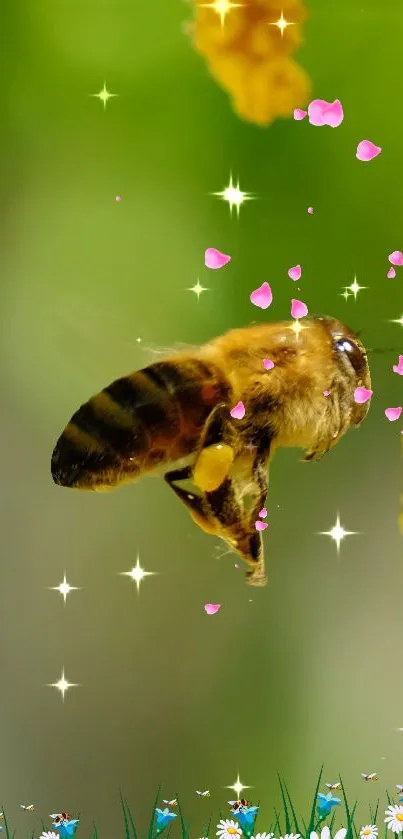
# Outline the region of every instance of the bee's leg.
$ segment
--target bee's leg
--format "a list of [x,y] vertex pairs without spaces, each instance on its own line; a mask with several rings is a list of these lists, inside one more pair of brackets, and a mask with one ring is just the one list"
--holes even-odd
[[204,492],[210,492],[219,488],[227,477],[234,461],[237,437],[228,408],[223,402],[214,407],[207,419],[197,446],[195,460],[193,468],[193,482]]
[[175,485],[177,481],[188,480],[192,478],[192,466],[186,466],[185,468],[170,471],[164,475],[164,479],[183,503],[197,525],[206,532],[213,535],[216,533],[216,524],[213,517],[209,514],[209,510],[205,498]]

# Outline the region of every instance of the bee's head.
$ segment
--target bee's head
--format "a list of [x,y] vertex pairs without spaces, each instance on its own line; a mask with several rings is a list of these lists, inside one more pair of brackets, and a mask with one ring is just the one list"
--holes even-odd
[[[315,319],[320,322],[330,338],[333,357],[337,364],[343,377],[347,379],[351,385],[352,394],[358,386],[371,390],[371,379],[366,350],[357,334],[339,320],[328,317],[320,317]],[[369,408],[369,401],[359,405],[353,400],[351,425],[360,425],[367,415]]]

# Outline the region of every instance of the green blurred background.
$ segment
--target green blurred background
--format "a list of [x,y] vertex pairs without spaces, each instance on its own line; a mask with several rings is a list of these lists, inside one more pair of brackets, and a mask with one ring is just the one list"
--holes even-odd
[[[340,770],[351,796],[359,795],[368,822],[367,801],[403,780],[402,749],[402,549],[397,523],[401,485],[400,426],[386,421],[383,409],[403,403],[402,380],[390,370],[403,348],[403,331],[387,321],[403,314],[402,273],[387,281],[388,253],[403,248],[402,193],[403,5],[393,0],[311,0],[300,62],[312,77],[313,97],[342,100],[346,119],[337,131],[284,119],[265,130],[239,121],[182,30],[191,8],[172,0],[13,0],[0,10],[2,99],[1,110],[1,544],[1,801],[17,829],[37,818],[19,811],[19,804],[34,802],[40,815],[67,808],[88,826],[95,816],[104,836],[117,837],[119,785],[130,800],[140,829],[145,826],[159,781],[167,799],[178,792],[197,837],[205,816],[234,796],[223,788],[239,775],[262,803],[263,829],[279,799],[275,772],[285,773],[298,808],[307,809],[320,763],[326,761],[325,781],[334,781]],[[280,451],[273,464],[265,545],[271,584],[264,590],[249,589],[231,557],[197,528],[163,481],[148,480],[105,496],[70,492],[52,484],[49,459],[56,439],[76,407],[116,377],[150,362],[161,349],[206,341],[231,327],[288,316],[291,296],[301,296],[312,312],[332,314],[360,330],[369,347],[394,347],[395,353],[371,355],[374,395],[368,420],[319,464],[301,464],[298,451]],[[210,193],[224,189],[232,172],[242,188],[259,196],[230,218],[228,206]],[[267,313],[250,306],[249,293],[264,281],[270,281],[276,298]],[[339,559],[332,540],[314,533],[332,528],[338,511],[344,528],[361,533],[343,541]],[[204,268],[204,249],[214,246],[233,256],[230,265],[216,273]],[[133,567],[138,551],[143,567],[160,573],[142,582],[139,597],[131,580],[117,575]],[[384,149],[377,159],[364,165],[355,159],[356,144],[368,138]],[[47,588],[61,583],[65,569],[70,585],[83,587],[64,600]],[[46,684],[59,680],[63,665],[68,681],[80,684],[62,697]],[[340,294],[355,276],[366,289],[346,302]],[[298,262],[304,267],[298,295],[285,271]],[[119,95],[105,107],[91,95],[103,87]],[[219,614],[208,619],[202,607],[206,601],[223,603]],[[209,289],[199,299],[186,290],[198,280]],[[359,773],[377,771],[379,784],[365,785]],[[211,801],[197,801],[194,789],[211,788]]]

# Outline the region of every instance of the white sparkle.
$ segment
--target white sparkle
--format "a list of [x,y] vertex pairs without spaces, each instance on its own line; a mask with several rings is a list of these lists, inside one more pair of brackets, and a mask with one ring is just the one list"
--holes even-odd
[[62,595],[64,599],[65,604],[67,596],[71,591],[75,590],[79,590],[79,588],[70,586],[67,582],[66,578],[66,574],[65,572],[63,582],[56,587],[48,587],[52,590],[58,591]]
[[229,205],[231,216],[233,207],[236,207],[237,214],[239,218],[240,207],[246,200],[252,200],[254,196],[241,190],[238,181],[237,185],[234,185],[232,179],[232,173],[230,176],[230,184],[221,192],[216,192],[212,194],[225,200]]
[[222,27],[224,26],[224,22],[226,17],[231,10],[231,9],[236,8],[243,6],[243,4],[235,3],[231,2],[231,0],[214,0],[214,2],[206,3],[202,3],[198,4],[199,6],[212,9],[219,15]]
[[362,287],[357,283],[357,279],[355,275],[353,283],[349,286],[346,287],[346,290],[350,291],[354,296],[355,300],[356,300],[358,292],[361,290],[364,290],[368,288],[366,287]]
[[330,531],[324,532],[320,532],[319,535],[328,535],[335,542],[337,549],[338,554],[340,550],[340,545],[342,541],[346,536],[351,535],[357,535],[357,532],[351,532],[344,530],[343,526],[341,525],[339,515],[337,515],[336,523]]
[[62,699],[64,702],[64,696],[67,690],[72,687],[79,686],[79,685],[68,682],[65,678],[64,667],[62,670],[62,674],[60,679],[57,683],[53,683],[48,685],[54,687],[60,691],[62,695]]
[[106,109],[106,105],[109,99],[117,96],[117,94],[114,94],[108,91],[106,87],[106,82],[104,82],[104,84],[103,89],[99,92],[95,94],[91,94],[91,96],[99,99],[103,104],[104,110]]
[[348,287],[345,287],[344,293],[343,291],[340,295],[341,296],[343,296],[347,303],[347,299],[351,296],[352,296],[352,292],[349,291]]
[[244,784],[240,781],[239,772],[236,780],[233,785],[229,785],[225,787],[228,789],[232,789],[234,790],[236,794],[238,799],[239,799],[241,792],[245,789],[249,789],[253,787],[242,785]]
[[299,319],[294,319],[292,325],[288,328],[292,331],[293,331],[295,335],[297,340],[299,339],[299,336],[302,331],[310,327],[301,323]]
[[196,284],[192,287],[185,290],[187,290],[192,292],[196,294],[198,301],[200,297],[200,295],[205,291],[210,289],[203,287],[202,287],[198,279]]
[[147,576],[155,575],[159,572],[153,572],[145,571],[140,565],[139,556],[137,556],[137,562],[135,566],[128,572],[121,572],[121,574],[126,576],[130,576],[132,580],[136,583],[137,589],[138,593],[141,581]]
[[284,18],[283,11],[281,11],[281,13],[280,18],[276,21],[270,24],[271,25],[276,26],[279,30],[281,34],[281,37],[283,37],[285,29],[289,26],[295,25],[293,24],[295,23],[288,21]]
[[403,315],[398,319],[390,320],[389,322],[398,324],[402,326],[403,328]]

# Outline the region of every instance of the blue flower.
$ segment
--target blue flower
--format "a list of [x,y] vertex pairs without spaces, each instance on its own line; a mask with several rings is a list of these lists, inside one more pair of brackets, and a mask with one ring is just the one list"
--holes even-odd
[[332,807],[336,806],[340,804],[341,800],[335,797],[333,797],[331,792],[329,792],[325,795],[319,792],[318,795],[319,803],[317,809],[320,817],[325,818],[331,811]]
[[177,814],[171,813],[167,807],[163,810],[156,808],[157,820],[157,824],[158,832],[162,832],[169,823],[171,821],[176,818]]
[[253,825],[258,811],[258,806],[252,806],[250,807],[242,807],[237,811],[235,811],[241,828],[244,830]]
[[58,831],[60,832],[60,836],[64,839],[66,837],[70,837],[74,835],[76,830],[76,826],[78,825],[79,821],[78,819],[74,820],[68,820],[70,821],[65,820],[57,826]]

